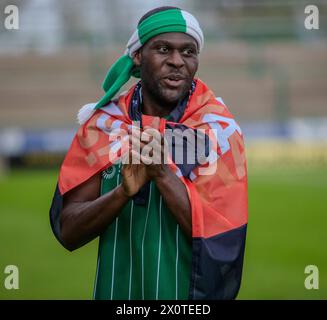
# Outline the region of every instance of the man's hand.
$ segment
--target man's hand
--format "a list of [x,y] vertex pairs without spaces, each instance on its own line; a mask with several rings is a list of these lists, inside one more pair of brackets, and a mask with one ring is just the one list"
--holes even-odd
[[126,195],[130,197],[136,194],[145,183],[150,180],[154,180],[158,177],[164,175],[169,169],[164,158],[164,145],[163,138],[157,130],[149,128],[142,132],[141,132],[139,128],[134,126],[129,139],[130,147],[127,159],[123,159],[122,173],[123,177],[122,184],[123,189]]
[[123,157],[122,174],[123,176],[122,185],[124,192],[127,196],[131,197],[137,193],[145,183],[151,179],[147,171],[147,166],[141,161],[141,157],[140,153],[142,149],[141,148],[145,146],[140,140],[141,134],[141,130],[137,127],[133,126],[133,128],[129,137],[129,152]]
[[123,164],[122,167],[122,174],[123,176],[122,185],[124,192],[127,196],[131,197],[137,193],[140,189],[149,179],[148,174],[147,176],[146,166],[143,164],[134,164],[130,163],[128,164]]
[[[154,180],[161,177],[165,176],[170,170],[168,166],[168,145],[165,139],[158,130],[151,128],[147,128],[141,133],[137,127],[133,132],[131,139],[132,145],[136,147],[133,151],[134,161],[144,164],[146,168],[146,173],[149,179]],[[135,151],[136,148],[139,152]]]

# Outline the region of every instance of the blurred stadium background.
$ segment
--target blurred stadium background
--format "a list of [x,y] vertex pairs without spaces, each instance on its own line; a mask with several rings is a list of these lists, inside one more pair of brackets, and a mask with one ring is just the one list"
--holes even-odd
[[[142,14],[158,5],[177,5],[195,14],[203,28],[206,38],[205,48],[201,55],[198,75],[225,101],[241,126],[246,139],[249,176],[249,223],[243,281],[238,299],[327,299],[327,263],[326,248],[327,206],[325,200],[327,192],[327,1],[265,0],[187,0],[165,1],[119,0],[69,1],[41,0],[11,1],[1,0],[0,9],[0,261],[0,299],[91,299],[96,266],[97,240],[72,253],[65,251],[55,240],[50,230],[48,212],[60,164],[77,127],[76,113],[83,104],[95,101],[102,95],[101,83],[109,66],[123,52],[125,44]],[[5,277],[4,270],[6,265],[17,265],[20,272],[20,290],[6,290],[3,284]],[[319,30],[305,30],[304,25],[304,8],[308,3],[319,7]],[[4,9],[8,4],[17,5],[19,10],[19,30],[5,30],[3,22],[5,18]],[[308,290],[304,288],[305,266],[314,264],[319,268],[319,290]]]

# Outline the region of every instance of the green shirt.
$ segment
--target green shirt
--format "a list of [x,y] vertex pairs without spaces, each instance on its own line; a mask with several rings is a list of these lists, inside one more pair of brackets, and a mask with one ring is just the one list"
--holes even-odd
[[[151,182],[148,203],[144,206],[135,204],[132,199],[126,204],[119,215],[100,237],[94,295],[94,299],[188,299],[191,267],[192,251],[191,243],[183,232],[165,203],[154,182]],[[120,164],[116,164],[102,172],[101,195],[113,190],[121,181],[120,170]]]

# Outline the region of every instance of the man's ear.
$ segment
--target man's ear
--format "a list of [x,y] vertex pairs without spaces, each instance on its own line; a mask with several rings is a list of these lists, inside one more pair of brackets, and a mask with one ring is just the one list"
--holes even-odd
[[134,54],[133,59],[133,61],[136,66],[140,66],[141,64],[141,50],[137,50]]

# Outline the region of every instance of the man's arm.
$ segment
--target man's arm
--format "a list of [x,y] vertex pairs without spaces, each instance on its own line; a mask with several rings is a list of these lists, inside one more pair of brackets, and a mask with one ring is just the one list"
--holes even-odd
[[63,208],[60,215],[61,233],[61,237],[67,249],[71,251],[77,249],[101,234],[105,229],[117,216],[123,207],[129,200],[129,196],[125,193],[122,185],[118,185],[115,189],[108,193],[99,197],[101,176],[97,174],[84,183],[65,194],[63,198]]
[[180,180],[170,169],[167,165],[163,166],[159,165],[156,177],[155,176],[154,180],[166,204],[185,233],[189,238],[192,238],[192,220],[191,207],[188,196],[186,188]]
[[100,196],[100,190],[101,176],[98,174],[92,177],[84,183],[65,194],[63,198],[63,208],[60,215],[61,233],[61,237],[66,248],[72,251],[80,247],[101,234],[109,224],[111,224],[121,211],[123,207],[133,195],[137,193],[139,190],[149,179],[146,173],[144,164],[122,164],[122,183],[105,195]]

